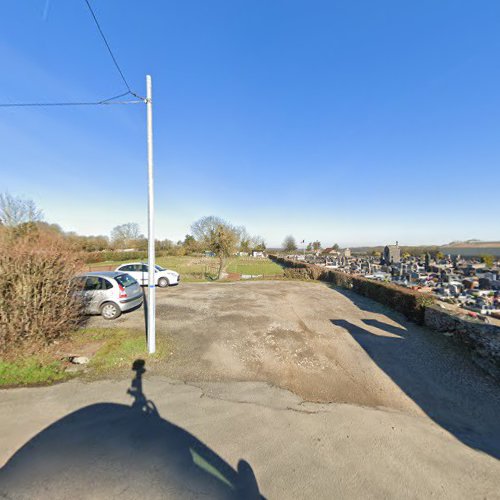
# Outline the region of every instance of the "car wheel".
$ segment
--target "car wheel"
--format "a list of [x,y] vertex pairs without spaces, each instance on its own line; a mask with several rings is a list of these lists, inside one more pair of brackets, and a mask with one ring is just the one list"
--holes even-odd
[[100,309],[101,315],[104,319],[108,320],[112,320],[118,318],[122,313],[122,312],[118,306],[118,305],[113,302],[107,302],[102,305]]
[[169,286],[169,281],[165,278],[163,277],[158,280],[158,286],[163,288]]

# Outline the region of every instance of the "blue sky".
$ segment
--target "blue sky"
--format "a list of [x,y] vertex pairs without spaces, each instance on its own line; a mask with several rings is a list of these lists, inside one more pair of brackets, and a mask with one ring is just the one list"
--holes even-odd
[[[469,238],[500,240],[498,192],[500,181],[500,3],[496,1],[429,1],[197,0],[136,2],[112,0],[93,0],[92,5],[133,90],[145,94],[145,73],[153,76],[157,236],[181,239],[193,221],[204,215],[219,215],[276,245],[289,233],[301,240],[347,245],[383,244],[397,240],[403,244],[440,243]],[[84,234],[107,234],[117,224],[134,220],[146,231],[147,186],[146,181],[145,105],[88,108],[0,109],[0,190],[31,198],[43,209],[47,220]],[[0,102],[96,100],[120,93],[124,89],[82,0],[2,0],[0,26]]]

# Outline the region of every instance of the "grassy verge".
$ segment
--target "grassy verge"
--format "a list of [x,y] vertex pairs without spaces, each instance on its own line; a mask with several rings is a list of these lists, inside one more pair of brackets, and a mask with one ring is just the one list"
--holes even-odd
[[89,369],[87,374],[91,376],[100,376],[109,374],[126,369],[130,369],[134,360],[139,358],[151,362],[159,360],[167,356],[169,346],[167,341],[162,337],[157,338],[157,349],[155,354],[151,355],[147,354],[146,339],[143,331],[120,328],[93,328],[91,329],[85,329],[75,333],[75,348],[78,349],[78,346],[95,345],[101,345],[92,357],[88,366]]
[[[52,347],[42,354],[10,360],[0,360],[0,387],[48,385],[52,383],[59,382],[82,375],[92,379],[115,375],[130,369],[135,359],[144,359],[150,365],[168,356],[170,349],[169,342],[162,337],[157,339],[157,352],[153,355],[147,354],[144,331],[120,328],[92,328],[79,330],[70,334],[67,339]],[[87,365],[73,365],[68,360],[68,356],[85,356],[91,359]],[[76,367],[82,368],[76,372],[67,370]]]
[[48,360],[38,357],[32,357],[13,361],[0,361],[0,387],[24,386],[29,385],[43,385],[60,381],[70,378],[72,374],[65,372],[62,362]]

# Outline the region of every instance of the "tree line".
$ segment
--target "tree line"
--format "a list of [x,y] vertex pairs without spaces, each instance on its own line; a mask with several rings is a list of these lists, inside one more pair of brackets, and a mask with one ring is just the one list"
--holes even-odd
[[[285,252],[292,252],[298,250],[298,246],[296,240],[292,235],[287,235],[282,243],[282,247]],[[308,252],[312,251],[317,252],[322,249],[322,245],[320,241],[316,240],[307,244],[304,249]],[[334,244],[331,249],[337,250],[340,248],[338,244]],[[305,245],[305,241],[301,243]]]
[[[96,252],[131,249],[139,251],[147,250],[147,239],[141,232],[139,224],[132,222],[123,223],[114,227],[111,232],[109,237],[104,235],[90,236],[79,235],[74,232],[65,232],[59,225],[44,221],[43,213],[32,200],[14,196],[4,192],[0,197],[0,230],[14,237],[19,237],[36,232],[62,239],[76,252]],[[236,226],[221,218],[213,215],[202,217],[191,225],[191,232],[184,239],[175,243],[169,239],[155,240],[155,247],[157,251],[165,251],[174,255],[186,255],[209,252],[219,259],[219,275],[221,274],[227,257],[237,252],[248,253],[255,251],[264,251],[266,247],[265,239],[258,235],[250,235],[244,226]]]

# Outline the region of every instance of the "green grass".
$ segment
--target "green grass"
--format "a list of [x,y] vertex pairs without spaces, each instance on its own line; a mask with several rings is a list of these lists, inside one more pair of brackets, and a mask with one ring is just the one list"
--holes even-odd
[[[193,282],[194,281],[206,281],[207,275],[211,276],[215,274],[218,266],[217,259],[208,257],[194,256],[166,256],[156,258],[156,263],[161,266],[175,271],[181,273],[181,281]],[[113,270],[122,264],[132,261],[129,259],[118,261],[108,261],[90,264],[86,264],[84,270],[92,269],[93,270]],[[143,262],[147,262],[146,258]]]
[[70,378],[72,376],[65,372],[62,363],[58,361],[52,361],[48,362],[36,357],[33,357],[9,362],[0,360],[0,387],[5,386],[42,385],[55,382]]
[[183,278],[192,279],[196,279],[204,280],[206,273],[213,274],[218,266],[217,258],[188,256],[167,256],[165,257],[159,257],[157,263],[161,266],[170,269],[172,269],[181,274],[181,281]]
[[96,328],[82,329],[71,333],[64,349],[66,357],[70,351],[73,355],[81,355],[88,356],[91,351],[89,364],[85,366],[84,371],[77,373],[64,371],[69,364],[62,359],[63,355],[55,347],[39,356],[26,357],[11,361],[0,360],[0,387],[46,385],[76,377],[82,374],[90,378],[100,378],[125,370],[130,370],[133,362],[137,359],[144,359],[149,364],[164,358],[170,353],[170,346],[163,336],[157,339],[157,350],[155,354],[148,355],[144,331],[112,327],[110,328]]
[[146,340],[144,331],[121,328],[91,328],[81,330],[74,333],[75,345],[84,345],[88,343],[102,342],[102,345],[90,360],[88,374],[91,376],[95,375],[99,376],[108,374],[124,368],[129,369],[137,358],[153,361],[163,358],[168,354],[168,344],[164,337],[157,338],[157,349],[155,354],[149,355],[147,352]]
[[[177,271],[181,274],[181,281],[185,282],[206,281],[215,278],[218,272],[218,259],[212,257],[190,256],[165,256],[157,258],[157,264],[163,267]],[[283,275],[283,268],[269,259],[258,259],[250,257],[231,257],[228,261],[225,270],[230,273],[234,273],[250,275]],[[93,264],[88,264],[93,270],[104,269],[114,269],[120,265],[131,261],[129,260],[111,262],[111,261]]]
[[230,260],[226,268],[227,272],[251,275],[283,275],[283,268],[269,259],[261,259],[242,257],[232,257]]

